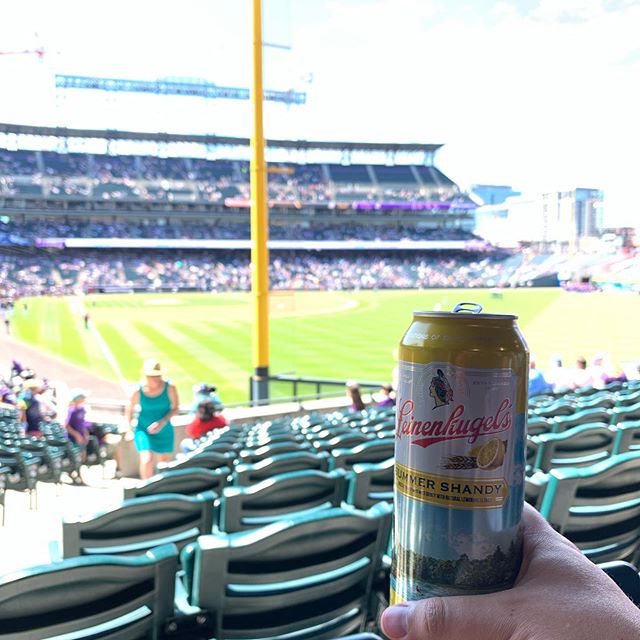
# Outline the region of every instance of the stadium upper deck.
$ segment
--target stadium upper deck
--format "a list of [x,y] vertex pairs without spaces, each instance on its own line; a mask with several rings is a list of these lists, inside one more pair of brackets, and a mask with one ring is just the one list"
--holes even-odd
[[[216,211],[248,208],[249,204],[249,164],[236,153],[249,142],[242,138],[125,132],[76,130],[0,124],[0,205],[7,211],[53,210],[62,209],[70,212],[74,209],[100,214],[107,203],[123,215],[145,203],[151,211],[157,202],[170,214],[173,208],[196,216]],[[270,161],[268,195],[273,209],[325,209],[359,211],[389,211],[465,217],[476,205],[462,194],[457,185],[434,165],[434,154],[443,145],[289,141],[275,140],[268,143],[270,150],[287,161]],[[128,141],[127,153],[113,154],[113,142]],[[148,154],[150,145],[154,145],[171,158]],[[334,156],[309,161],[312,150]],[[191,145],[177,150],[167,153],[169,145]],[[413,163],[395,164],[398,154]],[[360,154],[358,162],[352,162],[352,154]],[[217,159],[208,159],[213,149]],[[83,152],[66,152],[82,147]],[[201,150],[204,157],[194,157]]]

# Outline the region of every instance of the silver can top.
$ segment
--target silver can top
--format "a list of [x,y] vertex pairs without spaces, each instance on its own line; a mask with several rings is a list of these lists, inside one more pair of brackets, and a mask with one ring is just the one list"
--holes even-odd
[[455,305],[451,312],[433,311],[414,311],[414,316],[418,317],[453,318],[464,318],[470,315],[476,316],[482,320],[487,319],[516,320],[519,316],[508,314],[488,314],[482,313],[483,306],[478,303],[472,302],[461,302]]

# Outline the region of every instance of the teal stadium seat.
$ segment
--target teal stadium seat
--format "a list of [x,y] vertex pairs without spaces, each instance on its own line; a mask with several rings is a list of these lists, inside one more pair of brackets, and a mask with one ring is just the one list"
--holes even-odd
[[308,443],[282,443],[273,445],[263,446],[256,449],[245,449],[239,452],[238,463],[250,464],[254,464],[261,461],[278,455],[308,451],[309,447]]
[[606,409],[600,408],[594,408],[575,412],[571,415],[557,417],[552,420],[552,432],[559,433],[576,426],[599,423],[609,424],[611,422],[612,412]]
[[286,518],[295,517],[326,509],[339,507],[344,499],[346,491],[346,474],[341,471],[325,472],[313,470],[303,470],[278,475],[247,487],[226,487],[223,491],[219,513],[219,530],[230,533],[248,529],[254,529]]
[[535,461],[533,466],[534,470],[550,471],[552,468],[588,466],[608,458],[612,451],[614,445],[615,431],[605,424],[601,423],[574,427],[561,433],[543,434],[534,437],[533,441],[539,443]]
[[347,499],[347,503],[359,509],[367,509],[379,502],[393,502],[394,473],[394,458],[389,458],[381,463],[369,463],[355,464],[350,472]]
[[210,635],[216,639],[238,640],[286,638],[290,640],[313,638],[317,640],[336,638],[352,632],[363,631],[368,618],[373,579],[379,568],[391,525],[391,505],[380,503],[367,511],[331,509],[303,517],[283,521],[253,531],[202,536],[182,552],[187,593],[186,612],[191,613],[199,608],[208,612],[215,623]]
[[636,606],[640,607],[640,576],[636,567],[630,563],[618,561],[603,563],[598,565],[620,588]]
[[310,451],[299,451],[301,452],[280,454],[253,464],[246,464],[240,463],[235,466],[232,476],[233,480],[232,484],[246,486],[256,483],[279,474],[309,469],[323,471],[327,471],[329,466],[329,457],[327,453],[318,453]]
[[212,491],[220,495],[231,472],[230,467],[223,467],[213,470],[195,467],[168,471],[158,474],[136,487],[129,488],[124,490],[124,498],[129,499],[168,493],[173,493],[183,495],[196,495],[206,491]]
[[611,421],[611,424],[616,425],[619,423],[629,421],[640,420],[640,402],[629,406],[618,407],[614,409]]
[[638,490],[640,483],[640,452],[630,452],[614,456],[604,461],[588,467],[576,468],[554,469],[549,472],[548,484],[539,510],[553,527],[576,544],[586,556],[595,562],[606,562],[615,560],[636,561],[640,547],[640,494]]
[[342,468],[345,469],[351,469],[355,464],[362,463],[377,463],[382,462],[393,456],[395,452],[395,438],[379,438],[381,439],[372,440],[349,449],[338,449],[331,452],[331,458],[330,465],[332,469]]
[[196,451],[175,461],[164,465],[159,465],[160,471],[171,471],[179,469],[192,468],[206,468],[211,470],[230,466],[233,462],[235,458],[235,453],[230,451],[222,453],[217,451],[205,451],[200,452]]
[[103,555],[65,560],[54,564],[29,568],[0,578],[0,639],[13,640],[42,640],[46,638],[61,640],[143,640],[161,640],[164,621],[174,613],[174,589],[178,555],[175,545],[162,545],[136,557],[126,558]]
[[640,420],[630,421],[622,422],[616,425],[616,435],[613,450],[614,454],[624,453],[630,451],[640,451]]
[[211,491],[194,496],[186,496],[175,494],[154,495],[125,501],[119,506],[78,521],[63,520],[63,558],[85,555],[105,554],[124,555],[136,555],[161,544],[172,543],[180,549],[200,535],[211,532],[214,520],[214,501],[219,496]]
[[562,399],[548,405],[538,408],[536,408],[534,413],[540,417],[547,418],[555,418],[561,416],[569,416],[575,412],[575,406],[572,402]]

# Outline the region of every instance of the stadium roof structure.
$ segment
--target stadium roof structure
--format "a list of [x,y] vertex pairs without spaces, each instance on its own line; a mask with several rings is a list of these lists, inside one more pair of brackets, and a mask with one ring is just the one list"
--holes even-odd
[[[138,132],[115,130],[81,129],[0,123],[0,134],[28,135],[45,137],[103,139],[109,141],[119,140],[164,143],[194,143],[208,145],[231,146],[249,146],[250,139],[243,137],[233,137],[204,134],[156,133]],[[398,153],[406,152],[421,153],[434,153],[444,145],[440,144],[416,143],[395,143],[293,140],[266,140],[267,147],[294,150],[320,150]]]

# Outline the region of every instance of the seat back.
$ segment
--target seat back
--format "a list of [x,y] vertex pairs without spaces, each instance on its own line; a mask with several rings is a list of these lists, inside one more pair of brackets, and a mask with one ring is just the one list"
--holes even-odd
[[615,454],[623,453],[629,451],[640,451],[640,420],[634,421],[627,421],[616,424],[616,435],[612,453]]
[[538,442],[538,449],[533,469],[538,469],[546,472],[553,468],[569,466],[578,467],[588,466],[605,459],[610,455],[614,444],[615,432],[607,425],[603,423],[573,427],[561,433],[551,434],[541,434],[533,439]]
[[393,502],[394,470],[394,458],[392,457],[380,463],[364,463],[354,465],[350,474],[347,496],[347,503],[359,509],[367,509],[379,502]]
[[219,514],[219,529],[228,533],[260,527],[285,518],[339,506],[345,496],[346,477],[343,471],[334,471],[329,473],[313,470],[303,470],[278,475],[248,487],[226,487],[223,492]]
[[576,468],[552,469],[549,473],[549,478],[540,509],[541,513],[554,527],[577,545],[585,555],[596,562],[619,560],[635,561],[640,545],[640,495],[638,491],[638,477],[640,473],[640,452],[630,452],[611,457],[607,460],[588,467]]
[[309,450],[309,445],[305,442],[300,443],[296,442],[290,442],[288,443],[281,443],[272,445],[263,446],[256,449],[247,449],[240,451],[238,458],[239,462],[247,464],[253,464],[274,456],[289,453],[294,453]]
[[313,446],[316,451],[331,451],[335,449],[341,449],[352,448],[369,440],[369,438],[363,433],[354,431],[350,433],[336,436],[326,439],[318,439],[313,441]]
[[309,451],[301,451],[294,453],[288,453],[274,456],[253,464],[237,464],[233,472],[233,484],[245,486],[256,483],[279,474],[309,469],[327,472],[329,463],[328,454]]
[[545,418],[555,418],[561,416],[569,416],[575,412],[575,406],[573,403],[566,400],[559,400],[543,407],[536,408],[535,413],[539,416]]
[[194,453],[176,461],[168,464],[162,468],[162,471],[170,471],[178,469],[193,468],[197,468],[216,469],[231,466],[235,457],[235,452],[229,451],[230,452],[209,451],[207,450],[201,451],[196,450]]
[[177,469],[158,474],[137,487],[129,488],[124,490],[124,498],[129,499],[159,494],[170,493],[185,495],[195,495],[207,491],[213,491],[219,495],[226,483],[227,477],[231,472],[230,467],[223,467],[213,470],[195,467],[191,468]]
[[99,555],[93,557],[75,558],[48,565],[30,568],[0,578],[0,637],[12,640],[41,640],[45,638],[99,638],[103,640],[123,640],[143,638],[160,640],[163,623],[173,614],[174,589],[178,555],[175,545],[162,545],[136,557],[128,558]]
[[601,408],[595,408],[578,411],[572,415],[553,418],[553,432],[559,433],[576,426],[601,422],[607,424],[611,422],[611,411]]
[[180,549],[186,544],[194,540],[200,535],[211,532],[214,515],[214,501],[218,496],[213,492],[209,491],[195,496],[187,496],[172,494],[153,495],[124,501],[122,505],[78,521],[63,521],[63,554],[65,558],[83,555],[93,555],[97,554],[132,555],[139,554],[159,544],[173,543]]
[[215,622],[211,635],[219,639],[293,637],[331,638],[362,630],[366,621],[370,593],[373,579],[379,568],[390,530],[392,507],[381,502],[365,512],[340,508],[282,521],[254,531],[204,536],[199,538],[194,550],[191,599],[191,604],[208,610]]
[[637,568],[628,562],[618,561],[603,563],[598,565],[618,586],[636,606],[640,607],[640,575]]
[[614,409],[611,421],[611,424],[615,425],[621,422],[640,420],[640,401],[639,403],[628,406],[618,407]]
[[552,423],[549,419],[538,416],[533,415],[529,415],[527,423],[527,434],[533,436],[543,433],[551,432],[552,428]]
[[381,438],[364,443],[350,449],[338,449],[331,452],[331,469],[337,468],[350,469],[356,464],[361,463],[378,463],[386,460],[394,455],[395,445],[395,438]]

